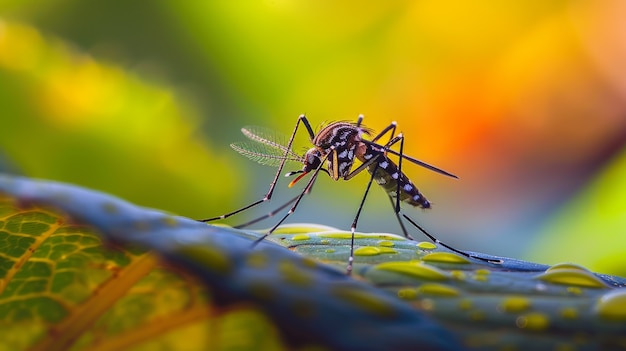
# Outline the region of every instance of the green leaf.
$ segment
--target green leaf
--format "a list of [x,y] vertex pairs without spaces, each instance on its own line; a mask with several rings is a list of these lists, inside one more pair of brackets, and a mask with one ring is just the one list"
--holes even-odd
[[[125,346],[151,347],[155,345],[165,349],[207,349],[229,345],[243,349],[280,348],[282,343],[297,347],[320,346],[333,349],[411,349],[416,345],[435,350],[456,350],[459,346],[452,335],[425,316],[422,312],[378,289],[347,277],[344,272],[315,262],[268,241],[252,247],[252,240],[261,234],[205,225],[196,221],[141,208],[104,194],[59,183],[34,181],[25,178],[0,176],[0,193],[5,194],[3,230],[14,244],[6,245],[7,260],[3,294],[0,303],[4,311],[0,333],[6,349],[29,347],[34,350],[75,349],[110,349]],[[35,253],[43,256],[49,267],[42,274],[43,283],[27,304],[14,303],[24,283],[34,280],[32,270],[22,271],[25,262],[39,262],[33,258]],[[237,326],[214,334],[212,330],[221,330],[210,305],[219,310],[253,306],[260,316],[272,322],[254,323],[255,328],[250,328],[248,315],[232,317],[221,324]],[[36,245],[37,240],[22,243],[22,236],[37,236],[42,245]],[[272,325],[280,331],[280,341],[273,337]],[[188,331],[182,326],[195,326],[194,330]],[[22,280],[16,279],[18,271],[24,276]],[[136,247],[150,248],[151,253]]]
[[[579,265],[566,263],[550,266],[501,257],[503,264],[492,264],[464,257],[428,242],[417,243],[398,235],[382,233],[356,233],[355,273],[362,279],[422,310],[451,331],[469,348],[484,349],[500,349],[510,347],[525,349],[553,350],[559,348],[604,349],[624,349],[626,344],[626,278],[593,273]],[[350,233],[327,227],[292,225],[282,227],[279,234],[270,236],[273,241],[278,242],[294,251],[344,270],[349,251]],[[494,259],[499,257],[473,253],[481,257]],[[584,334],[586,339],[575,339]]]
[[0,350],[67,350],[71,345],[73,350],[108,350],[125,348],[153,350],[158,346],[162,349],[204,350],[209,344],[227,350],[232,343],[232,334],[237,333],[239,346],[275,349],[281,348],[267,319],[255,309],[245,306],[226,312],[215,311],[206,288],[193,277],[161,260],[158,256],[134,245],[121,246],[102,239],[91,227],[76,223],[65,216],[31,202],[25,207],[12,197],[1,196],[0,202]]
[[138,207],[110,196],[64,184],[1,176],[0,193],[5,195],[0,211],[2,239],[0,249],[2,280],[0,300],[0,344],[3,349],[79,350],[138,349],[271,349],[317,347],[329,349],[456,350],[464,346],[474,349],[500,349],[512,347],[523,349],[618,349],[626,346],[626,278],[595,274],[575,264],[560,264],[552,267],[506,258],[499,265],[464,257],[429,243],[418,243],[390,233],[356,233],[354,280],[344,274],[351,234],[320,225],[286,225],[254,247],[251,243],[262,234],[215,226]]

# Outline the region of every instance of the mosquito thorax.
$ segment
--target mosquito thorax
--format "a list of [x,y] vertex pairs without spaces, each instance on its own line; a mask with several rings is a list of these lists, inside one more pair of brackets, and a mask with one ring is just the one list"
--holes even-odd
[[332,178],[336,180],[340,178],[344,178],[349,174],[355,159],[362,150],[362,134],[369,134],[368,130],[357,124],[345,122],[336,122],[328,125],[319,132],[312,141],[314,145],[323,151],[323,155],[329,155],[328,160],[328,171]]

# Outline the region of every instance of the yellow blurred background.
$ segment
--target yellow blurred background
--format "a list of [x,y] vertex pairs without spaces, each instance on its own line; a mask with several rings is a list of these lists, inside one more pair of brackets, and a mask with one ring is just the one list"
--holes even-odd
[[[405,171],[434,205],[431,211],[404,209],[438,237],[457,248],[538,261],[542,263],[573,262],[601,272],[626,275],[626,172],[626,23],[626,3],[619,1],[408,1],[382,2],[286,1],[149,1],[5,0],[0,2],[0,164],[3,169],[34,177],[66,181],[106,191],[136,203],[195,218],[216,216],[264,196],[274,171],[237,155],[227,145],[243,138],[238,128],[252,123],[290,134],[298,115],[305,112],[313,124],[337,120],[353,120],[362,112],[366,125],[378,131],[395,119],[405,136],[405,153],[459,175],[457,181],[405,163]],[[363,174],[348,182],[320,178],[313,192],[289,221],[306,221],[349,229],[368,178]],[[373,189],[358,229],[400,233],[391,208],[383,191]],[[228,222],[234,225],[270,210],[297,192],[282,179],[272,203]],[[299,153],[308,146],[303,132],[295,149]]]

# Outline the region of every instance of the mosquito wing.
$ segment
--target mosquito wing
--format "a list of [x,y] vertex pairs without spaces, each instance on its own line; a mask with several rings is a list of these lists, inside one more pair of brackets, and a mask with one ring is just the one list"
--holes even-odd
[[285,146],[287,138],[281,133],[266,128],[255,126],[247,126],[241,129],[242,133],[250,140],[246,141],[232,143],[230,147],[239,153],[260,164],[274,167],[278,167],[283,159],[303,163],[303,158]]

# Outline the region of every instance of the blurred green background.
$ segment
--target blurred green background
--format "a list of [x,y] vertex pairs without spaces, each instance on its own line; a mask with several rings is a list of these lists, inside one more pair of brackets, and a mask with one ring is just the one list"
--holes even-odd
[[[626,3],[619,1],[405,1],[383,2],[286,1],[151,1],[1,0],[0,9],[0,167],[30,176],[70,182],[109,192],[136,203],[195,218],[218,215],[264,196],[274,171],[237,155],[227,144],[242,139],[239,128],[253,123],[290,134],[298,115],[305,112],[313,124],[337,120],[353,120],[362,112],[368,126],[378,131],[395,119],[406,138],[406,153],[459,175],[456,181],[413,166],[404,169],[435,206],[431,211],[405,210],[444,241],[459,248],[534,260],[544,263],[575,262],[597,271],[625,275],[626,239],[626,45],[625,28]],[[307,221],[348,229],[368,180],[364,174],[349,182],[322,179],[290,221]],[[373,189],[358,229],[365,231],[400,232],[384,192]],[[296,193],[283,182],[279,184],[273,206]],[[268,205],[228,222],[236,224],[270,210]],[[304,133],[298,138],[296,152],[308,148]]]

